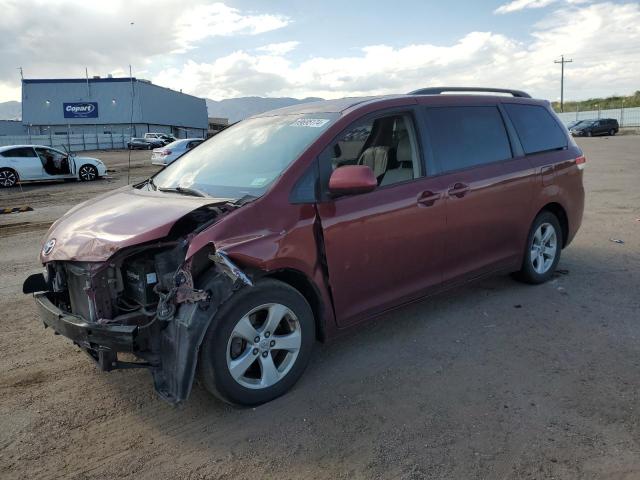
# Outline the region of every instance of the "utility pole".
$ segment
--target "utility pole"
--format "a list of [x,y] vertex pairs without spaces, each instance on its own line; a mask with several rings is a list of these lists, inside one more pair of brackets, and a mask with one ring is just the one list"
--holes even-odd
[[561,60],[555,60],[554,63],[559,64],[561,64],[561,91],[560,108],[561,112],[564,112],[563,108],[564,94],[564,64],[566,63],[570,63],[574,60],[570,59],[565,61],[564,55],[561,55]]

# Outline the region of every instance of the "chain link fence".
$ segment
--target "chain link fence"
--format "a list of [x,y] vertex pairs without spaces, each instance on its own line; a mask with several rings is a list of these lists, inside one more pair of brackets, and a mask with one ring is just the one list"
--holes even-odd
[[123,134],[96,134],[87,133],[83,134],[53,135],[38,135],[0,136],[0,146],[17,145],[39,145],[52,147],[73,152],[91,150],[101,150],[124,149],[130,137]]
[[605,118],[611,118],[616,119],[619,123],[620,127],[640,127],[640,107],[635,107],[633,108],[624,108],[600,110],[580,111],[558,113],[558,115],[565,124],[576,121]]

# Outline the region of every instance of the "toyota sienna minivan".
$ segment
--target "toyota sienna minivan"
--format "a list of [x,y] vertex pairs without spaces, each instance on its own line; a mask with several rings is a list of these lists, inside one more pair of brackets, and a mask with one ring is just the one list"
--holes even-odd
[[581,224],[584,203],[583,170],[585,158],[546,101],[532,99],[524,92],[498,89],[428,88],[404,95],[319,101],[257,115],[224,130],[144,182],[116,190],[78,205],[53,224],[43,240],[40,256],[46,272],[27,278],[23,291],[34,295],[43,323],[84,349],[103,370],[138,367],[150,369],[157,393],[173,404],[188,399],[197,372],[206,389],[228,402],[245,405],[264,403],[288,391],[304,372],[315,341],[329,339],[345,329],[418,299],[486,275],[508,272],[524,282],[538,284],[548,280]]

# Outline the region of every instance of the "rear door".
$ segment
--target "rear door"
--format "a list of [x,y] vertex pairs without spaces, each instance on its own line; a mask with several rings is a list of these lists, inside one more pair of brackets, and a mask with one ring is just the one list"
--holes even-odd
[[1,154],[8,166],[16,171],[21,180],[33,180],[42,178],[45,176],[42,163],[32,147],[18,147],[4,151]]
[[463,105],[430,107],[424,109],[427,139],[439,177],[445,185],[447,227],[445,245],[446,264],[444,274],[444,281],[455,281],[474,277],[489,271],[510,265],[515,267],[521,260],[528,227],[524,225],[531,203],[534,172],[527,160],[520,151],[512,147],[503,116],[497,104],[480,105],[476,103],[468,106]]
[[321,220],[329,279],[337,320],[340,326],[354,323],[366,316],[418,297],[442,280],[445,214],[441,180],[426,177],[414,109],[378,115],[360,121],[343,131],[319,157],[322,181],[325,193],[331,171],[346,165],[361,163],[363,158],[367,158],[367,150],[378,152],[375,170],[378,175],[379,185],[373,192],[325,199],[316,206]]

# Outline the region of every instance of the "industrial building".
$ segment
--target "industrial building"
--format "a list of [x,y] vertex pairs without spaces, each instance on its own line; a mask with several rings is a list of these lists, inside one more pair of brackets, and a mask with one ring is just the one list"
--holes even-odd
[[205,99],[200,98],[155,85],[149,81],[135,78],[94,77],[82,79],[23,79],[22,84],[22,122],[29,135],[58,135],[91,134],[100,135],[109,134],[139,137],[150,131],[171,134],[178,138],[206,137],[209,126]]

